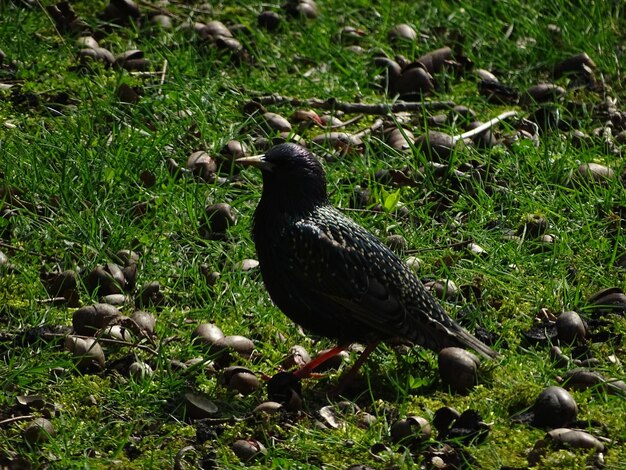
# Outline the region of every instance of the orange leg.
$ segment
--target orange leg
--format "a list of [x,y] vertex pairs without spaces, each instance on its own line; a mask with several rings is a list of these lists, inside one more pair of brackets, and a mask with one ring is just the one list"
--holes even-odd
[[322,355],[315,358],[310,362],[298,370],[294,372],[294,376],[299,379],[307,378],[311,376],[312,371],[328,360],[345,350],[350,344],[340,345],[328,351]]
[[378,345],[380,341],[375,341],[375,342],[368,344],[355,363],[348,372],[343,375],[339,380],[335,393],[341,394],[345,389],[352,381],[360,368],[368,357]]

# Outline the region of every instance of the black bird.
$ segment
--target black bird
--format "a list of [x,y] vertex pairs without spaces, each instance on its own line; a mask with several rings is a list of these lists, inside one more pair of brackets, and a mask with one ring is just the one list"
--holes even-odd
[[316,157],[304,147],[286,142],[272,148],[264,155],[241,158],[236,162],[257,167],[262,171],[263,183],[262,196],[255,212],[252,233],[264,283],[273,302],[292,320],[314,334],[338,340],[339,346],[315,360],[296,373],[297,377],[305,377],[317,366],[353,343],[357,342],[369,345],[353,369],[357,368],[380,341],[398,338],[437,351],[450,346],[471,348],[487,358],[495,358],[498,354],[455,323],[423,286],[411,269],[374,235],[344,215],[330,204],[327,194],[325,172]]

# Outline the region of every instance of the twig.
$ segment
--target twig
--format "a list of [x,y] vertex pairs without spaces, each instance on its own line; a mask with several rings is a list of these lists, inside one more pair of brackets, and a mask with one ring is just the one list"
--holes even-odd
[[[7,248],[11,250],[26,252],[28,251],[24,248],[18,246],[12,245],[3,241],[0,241],[0,246]],[[30,254],[36,254],[35,252],[31,252]]]
[[162,87],[165,81],[166,74],[168,65],[168,63],[167,59],[164,59],[161,73],[161,77],[159,83],[160,88],[159,86],[158,94],[162,94]]
[[[120,340],[109,338],[104,338],[100,336],[94,338],[93,336],[77,335],[73,334],[69,336],[81,339],[94,339],[100,342],[104,343],[115,344],[123,346],[134,347],[146,351],[155,356],[159,356],[159,352],[147,346],[141,344],[128,342]],[[45,336],[60,337],[65,337],[69,335],[58,333],[50,333]]]
[[348,120],[343,122],[340,124],[330,126],[330,129],[337,129],[349,126],[349,125],[357,122],[361,120],[364,116],[363,114],[359,114]]
[[517,115],[517,111],[507,111],[494,118],[487,122],[475,128],[457,136],[453,136],[453,143],[469,138],[476,136],[490,128],[499,122],[503,120]]
[[367,135],[370,134],[378,129],[383,126],[384,120],[379,118],[375,120],[373,124],[369,127],[357,133],[353,134],[354,137],[362,138]]
[[332,98],[325,100],[315,98],[304,100],[282,96],[277,94],[261,96],[253,99],[263,105],[276,105],[287,104],[297,107],[307,107],[328,110],[337,110],[353,114],[357,113],[379,115],[385,115],[393,113],[409,111],[420,111],[424,109],[432,109],[434,110],[451,108],[456,104],[451,101],[435,101],[411,102],[397,101],[391,104],[381,103],[375,104],[342,102]]
[[23,420],[25,420],[32,419],[36,417],[35,415],[23,415],[21,416],[17,416],[0,421],[0,426]]

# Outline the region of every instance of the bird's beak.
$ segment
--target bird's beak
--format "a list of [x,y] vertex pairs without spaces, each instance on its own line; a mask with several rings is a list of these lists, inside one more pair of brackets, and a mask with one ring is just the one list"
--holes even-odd
[[274,167],[274,165],[266,160],[264,154],[260,155],[251,156],[239,158],[234,161],[237,163],[242,164],[248,166],[252,166],[260,169],[263,171],[271,171]]

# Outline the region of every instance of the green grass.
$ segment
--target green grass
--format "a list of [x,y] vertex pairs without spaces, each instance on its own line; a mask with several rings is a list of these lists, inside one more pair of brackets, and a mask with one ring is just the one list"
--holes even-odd
[[[554,63],[585,50],[595,62],[607,96],[623,101],[624,21],[621,2],[485,2],[415,2],[319,1],[320,17],[314,20],[289,19],[276,34],[256,28],[256,15],[262,8],[235,1],[214,3],[212,13],[202,13],[200,3],[171,2],[174,28],[114,27],[99,42],[116,54],[135,47],[144,51],[156,73],[167,60],[167,74],[142,77],[98,64],[80,70],[72,35],[58,33],[43,7],[26,8],[16,1],[1,0],[0,47],[7,55],[0,67],[0,83],[13,83],[13,89],[0,89],[0,176],[2,185],[19,191],[20,205],[5,196],[0,208],[13,210],[11,218],[0,218],[0,250],[8,255],[15,269],[0,271],[0,422],[20,413],[49,416],[58,434],[47,443],[30,446],[21,436],[28,419],[0,425],[0,463],[21,458],[40,468],[172,468],[178,451],[191,444],[197,451],[185,454],[186,462],[213,461],[217,469],[244,466],[230,449],[235,439],[256,438],[268,448],[267,456],[254,464],[261,468],[345,468],[358,462],[378,468],[419,466],[421,457],[391,443],[389,428],[396,418],[416,414],[431,420],[438,407],[475,408],[492,427],[487,442],[466,448],[481,467],[526,466],[527,454],[545,431],[510,422],[513,415],[529,407],[540,391],[566,372],[548,360],[548,347],[523,345],[521,334],[544,308],[555,314],[574,308],[582,312],[590,295],[605,287],[625,287],[623,261],[625,243],[620,216],[626,197],[619,177],[605,184],[571,184],[569,176],[581,163],[597,161],[623,173],[623,157],[606,151],[599,138],[578,149],[567,132],[545,134],[537,148],[526,141],[489,150],[470,149],[453,155],[453,166],[477,160],[487,172],[459,189],[451,178],[437,178],[421,169],[428,158],[418,149],[406,155],[391,150],[375,136],[366,140],[363,155],[348,155],[325,164],[332,201],[381,238],[397,233],[406,237],[410,251],[422,260],[421,278],[451,279],[459,286],[475,286],[481,295],[445,305],[452,316],[473,306],[466,322],[499,333],[501,357],[481,375],[480,385],[466,395],[451,393],[438,379],[436,355],[418,348],[399,355],[389,346],[380,346],[365,366],[366,391],[356,399],[361,408],[379,418],[371,428],[359,427],[356,416],[342,416],[340,430],[317,428],[316,411],[330,402],[325,396],[341,372],[304,383],[304,411],[297,416],[250,417],[250,411],[267,397],[264,388],[244,398],[227,391],[203,365],[181,373],[169,361],[213,357],[190,339],[198,322],[215,322],[228,334],[244,335],[256,341],[253,359],[234,361],[260,374],[274,375],[292,344],[302,344],[312,353],[333,344],[304,335],[271,304],[259,276],[235,270],[236,262],[256,256],[249,234],[251,218],[261,190],[260,175],[244,169],[239,184],[201,183],[189,177],[175,178],[168,173],[167,157],[184,167],[188,154],[199,149],[215,155],[229,139],[243,140],[255,152],[254,135],[264,135],[258,116],[246,117],[241,109],[250,98],[269,94],[373,103],[385,100],[374,84],[373,53],[402,54],[411,60],[432,49],[448,45],[461,48],[477,67],[495,71],[504,83],[521,89],[550,79]],[[108,364],[131,353],[150,363],[155,372],[150,379],[134,380],[114,373],[82,374],[59,341],[19,344],[21,332],[43,324],[71,325],[73,309],[50,304],[39,273],[68,269],[88,271],[108,261],[122,248],[140,252],[138,285],[158,280],[168,302],[162,309],[148,308],[156,317],[157,356],[136,348],[105,346]],[[607,437],[606,468],[625,466],[624,397],[589,390],[572,392],[591,433]],[[235,66],[215,48],[202,44],[184,23],[214,19],[246,25],[252,33],[239,36],[253,60]],[[472,72],[449,78],[450,86],[432,97],[470,106],[484,121],[511,107],[525,116],[529,109],[494,105],[478,95]],[[218,405],[222,422],[214,426],[218,436],[198,444],[195,424],[185,418],[181,396],[191,390],[204,393]],[[203,240],[199,234],[206,203],[227,202],[237,210],[238,223],[229,229],[227,242]],[[348,210],[353,187],[365,184],[372,190],[374,203],[382,203],[396,191],[411,217],[400,218],[395,211]],[[590,345],[603,376],[624,378],[624,338]],[[603,124],[594,113],[605,97],[602,91],[569,90],[566,99],[584,104],[587,113],[575,116],[588,134]],[[509,239],[532,213],[544,216],[555,242],[546,247],[532,237]],[[546,454],[545,468],[584,468],[588,454],[563,450]],[[375,180],[376,171],[406,168],[421,184],[398,189]],[[362,55],[347,52],[335,35],[345,24],[365,29]],[[386,32],[398,22],[412,23],[421,34],[415,44],[392,46]],[[72,2],[77,14],[94,28],[105,28],[97,16],[107,2]],[[136,105],[120,103],[115,90],[123,83],[142,88],[143,95]],[[41,395],[45,401],[44,409],[17,409],[19,395]],[[478,258],[457,247],[472,240],[489,254]],[[201,271],[204,264],[221,275],[215,286],[208,285]],[[375,459],[368,450],[380,441],[394,450]],[[157,180],[152,187],[141,186],[140,173],[149,170]],[[614,319],[610,330],[624,336],[626,323],[623,317]],[[418,136],[429,114],[416,116],[411,129]],[[369,116],[346,130],[355,133],[374,122]],[[61,91],[70,96],[69,106],[51,103]],[[268,109],[288,117],[294,108],[268,105]],[[82,305],[98,300],[80,285]],[[148,203],[146,214],[138,218],[133,211],[135,203]],[[38,105],[28,106],[20,97],[38,98]],[[548,30],[551,23],[562,31],[556,38]],[[146,2],[139,4],[143,14],[152,11]],[[300,132],[308,139],[318,131],[311,129]],[[130,303],[122,311],[130,315],[134,309]]]

